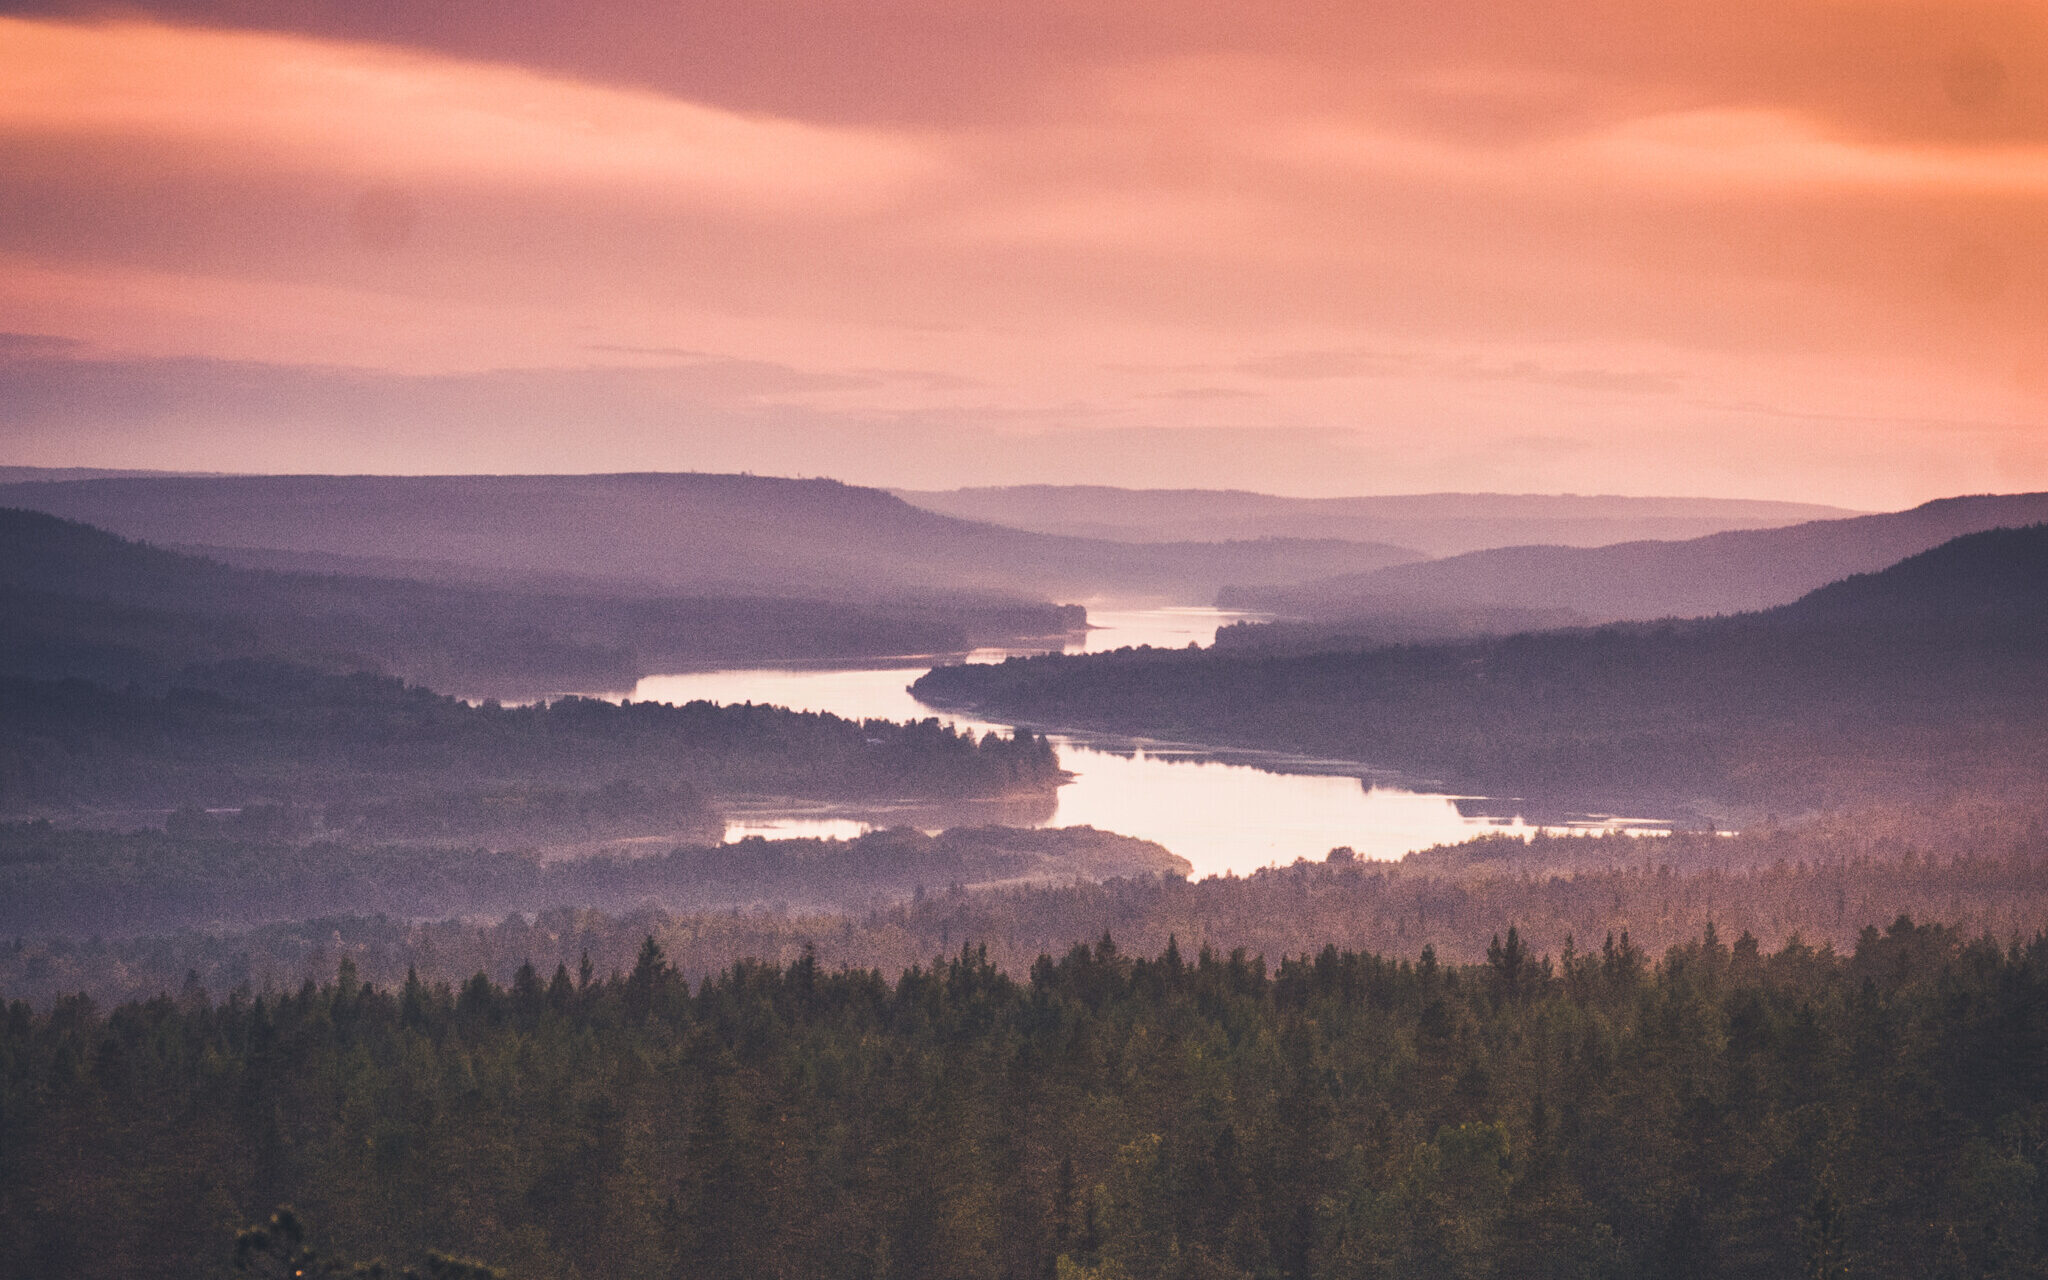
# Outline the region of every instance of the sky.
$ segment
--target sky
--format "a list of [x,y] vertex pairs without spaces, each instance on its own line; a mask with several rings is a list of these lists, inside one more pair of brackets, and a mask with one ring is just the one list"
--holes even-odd
[[1886,0],[1120,0],[438,0],[159,0],[116,6],[0,1],[0,464],[248,471],[384,472],[742,470],[921,488],[1032,482],[1234,487],[1307,495],[1463,490],[1725,495],[1891,508],[1951,493],[2048,489],[2048,4]]

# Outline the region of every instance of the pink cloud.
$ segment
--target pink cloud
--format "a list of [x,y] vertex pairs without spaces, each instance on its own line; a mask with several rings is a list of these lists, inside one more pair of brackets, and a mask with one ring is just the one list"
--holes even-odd
[[[2048,401],[2048,64],[2039,20],[1994,5],[1414,4],[1381,10],[996,4],[971,23],[952,7],[910,2],[865,6],[594,4],[571,32],[566,10],[245,5],[244,27],[0,18],[0,329],[78,338],[108,360],[196,359],[194,378],[245,369],[347,369],[409,389],[423,432],[364,436],[365,466],[411,469],[462,416],[411,380],[533,374],[535,386],[576,387],[588,366],[644,368],[664,350],[704,353],[723,368],[804,370],[805,377],[735,398],[628,378],[602,382],[617,418],[643,424],[606,445],[620,465],[711,466],[733,449],[697,431],[679,452],[644,424],[661,412],[778,411],[778,458],[856,458],[863,438],[918,440],[889,455],[912,467],[942,433],[1007,441],[1028,421],[1081,466],[1138,468],[1142,452],[1083,446],[1209,431],[1252,442],[1332,431],[1349,446],[1287,453],[1272,483],[1324,490],[1457,486],[1494,456],[1560,487],[1770,493],[1874,506],[1939,485],[2006,487],[2035,467]],[[274,417],[348,430],[332,378],[279,389]],[[262,429],[261,397],[240,405],[210,458]],[[1242,467],[1192,448],[1174,474]],[[1008,447],[984,451],[997,482],[1026,465]],[[135,432],[206,432],[192,415]]]

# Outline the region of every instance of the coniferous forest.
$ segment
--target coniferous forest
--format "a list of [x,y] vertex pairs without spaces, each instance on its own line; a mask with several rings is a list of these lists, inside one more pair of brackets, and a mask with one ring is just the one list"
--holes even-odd
[[265,1200],[286,1200],[327,1258],[474,1256],[519,1276],[1145,1277],[1808,1276],[1986,1277],[2041,1274],[2048,1132],[2048,939],[2008,946],[1901,918],[1844,954],[1705,934],[1656,958],[1615,937],[1539,959],[1512,929],[1473,966],[1327,949],[1271,964],[1242,952],[1126,956],[1109,937],[1007,976],[977,948],[900,973],[744,962],[693,988],[648,938],[628,974],[520,968],[510,983],[364,985],[350,964],[324,984],[217,1000],[200,986],[105,1012],[83,998],[8,1007],[0,1053],[0,1268],[10,1275],[229,1275],[225,1244]]

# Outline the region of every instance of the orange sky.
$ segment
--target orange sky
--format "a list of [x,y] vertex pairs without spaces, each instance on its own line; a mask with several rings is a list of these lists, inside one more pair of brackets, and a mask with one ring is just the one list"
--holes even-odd
[[0,463],[251,470],[378,471],[740,469],[915,486],[1042,481],[1238,486],[1307,494],[1459,489],[1726,494],[1890,507],[1952,492],[2048,488],[2048,5],[1784,0],[1327,4],[906,0],[309,2],[0,8],[0,280]]

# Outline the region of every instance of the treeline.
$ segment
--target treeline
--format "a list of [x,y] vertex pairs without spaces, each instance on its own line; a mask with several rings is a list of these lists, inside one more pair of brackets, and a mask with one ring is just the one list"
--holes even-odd
[[1531,795],[1599,808],[1632,803],[1666,809],[1701,800],[1795,810],[1860,805],[1975,791],[2039,801],[2048,790],[2048,526],[1963,537],[1884,572],[1844,581],[1785,608],[1736,617],[1521,634],[1492,640],[1313,653],[1137,650],[936,668],[913,687],[933,705],[968,705],[1011,719],[1313,753],[1409,770],[1481,793]]
[[[1293,619],[1236,622],[1218,628],[1213,644],[1218,650],[1297,654],[1366,650],[1400,644],[1415,644],[1582,626],[1588,621],[1584,616],[1565,609],[1470,606],[1463,608],[1400,608],[1391,604],[1374,613],[1352,618]],[[1231,607],[1228,594],[1218,600],[1220,606]]]
[[[849,846],[790,840],[611,866],[601,861],[526,873],[517,859],[419,851],[338,859],[330,882],[315,863],[295,863],[327,902],[394,903],[380,919],[370,906],[335,906],[317,919],[221,933],[155,931],[139,938],[56,936],[55,920],[84,922],[98,900],[102,934],[181,908],[192,921],[234,919],[240,877],[252,903],[272,881],[256,857],[203,870],[135,845],[132,864],[80,866],[69,883],[89,888],[64,900],[32,896],[65,873],[30,866],[0,877],[51,924],[12,925],[17,941],[0,947],[0,991],[42,1002],[83,990],[107,1002],[177,990],[191,971],[211,989],[290,987],[349,958],[366,979],[389,985],[409,969],[454,982],[480,970],[506,982],[523,960],[574,965],[587,953],[600,973],[630,965],[643,936],[654,935],[684,974],[699,980],[747,957],[790,963],[810,947],[824,964],[899,970],[972,942],[1015,977],[1037,958],[1107,932],[1148,953],[1169,941],[1278,958],[1332,944],[1413,958],[1426,946],[1447,961],[1479,961],[1489,936],[1513,926],[1537,955],[1561,955],[1568,937],[1627,936],[1654,954],[1714,927],[1777,947],[1791,940],[1842,952],[1899,914],[1938,920],[1964,933],[2012,940],[2048,927],[2048,839],[2038,824],[1944,812],[1725,835],[1484,838],[1379,864],[1345,856],[1199,881],[1149,874],[1176,865],[1151,845],[1101,833],[954,831],[950,847],[985,851],[947,870],[891,871],[944,850],[903,834],[882,832]],[[1000,849],[1059,854],[1030,875],[1082,883],[970,887],[1000,875]],[[764,861],[750,887],[707,888],[708,863],[745,848]],[[896,886],[897,903],[820,909],[845,858],[871,862],[845,883],[839,903],[873,903],[866,881]],[[478,902],[495,893],[492,904],[437,923],[418,922],[432,904]],[[204,898],[179,888],[196,880],[211,887]]]
[[1063,777],[1049,742],[1028,732],[978,739],[937,722],[854,721],[760,705],[618,703],[576,697],[527,706],[473,705],[386,677],[324,674],[310,668],[236,661],[188,671],[162,693],[89,684],[0,679],[0,813],[92,806],[221,808],[260,803],[345,804],[524,784],[587,788],[622,782],[663,789],[683,779],[704,790],[812,796],[976,797],[1048,791]]
[[[615,913],[651,908],[674,912],[763,907],[860,911],[953,886],[1185,874],[1189,864],[1156,844],[1089,828],[1030,830],[996,827],[951,830],[935,837],[904,827],[841,840],[751,838],[730,844],[708,842],[640,856],[598,854],[549,862],[532,851],[496,852],[481,848],[264,840],[143,830],[127,834],[62,830],[42,822],[0,825],[0,934],[47,938],[162,933],[184,929],[243,930],[274,922],[340,915],[387,916],[403,921],[465,917],[495,919],[567,905]],[[56,974],[16,949],[16,966],[0,960],[0,971],[38,985]]]
[[700,790],[681,780],[664,787],[619,780],[602,786],[578,789],[540,785],[413,794],[395,798],[363,798],[311,808],[277,804],[249,805],[231,812],[212,812],[190,807],[174,811],[165,821],[165,832],[179,838],[265,840],[314,838],[412,842],[478,838],[493,848],[582,843],[667,833],[688,844],[720,842],[727,824],[715,806]]
[[528,697],[570,690],[630,690],[641,675],[712,665],[956,653],[981,645],[1060,635],[1086,625],[1084,609],[963,593],[929,593],[863,602],[675,593],[627,583],[569,579],[499,584],[244,568],[129,541],[87,525],[29,511],[0,509],[0,675],[161,685],[186,666],[248,658],[287,660],[332,670],[373,670],[472,696]]
[[290,994],[213,1000],[201,987],[104,1013],[78,998],[41,1013],[15,1002],[0,1028],[0,1273],[83,1276],[226,1276],[238,1229],[290,1200],[327,1250],[360,1257],[462,1252],[520,1276],[1121,1277],[2024,1276],[2048,1263],[2048,940],[2007,946],[1900,919],[1844,956],[1708,934],[1653,960],[1621,939],[1541,960],[1510,930],[1475,967],[1327,949],[1278,964],[1170,945],[1157,959],[1134,959],[1105,938],[1009,977],[976,951],[890,979],[873,970],[743,964],[694,987],[646,940],[627,975],[524,965],[510,982],[365,984],[354,967]]

